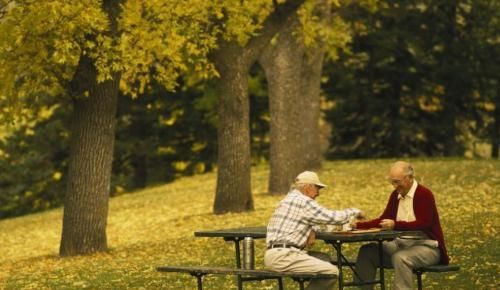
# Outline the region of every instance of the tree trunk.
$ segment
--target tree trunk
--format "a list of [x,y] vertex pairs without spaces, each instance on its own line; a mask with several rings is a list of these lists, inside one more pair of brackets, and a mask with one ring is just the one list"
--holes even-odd
[[[446,34],[445,38],[446,44],[444,48],[442,68],[441,77],[444,83],[445,88],[443,118],[443,125],[445,134],[444,139],[444,156],[463,156],[464,152],[463,144],[459,142],[458,138],[460,134],[459,127],[460,116],[463,112],[462,103],[467,99],[466,95],[470,92],[470,88],[463,81],[463,77],[459,76],[467,73],[466,71],[460,71],[460,64],[462,55],[460,49],[460,36],[457,30],[456,17],[458,3],[455,0],[446,2],[443,6],[443,12],[446,16]],[[457,71],[461,72],[458,74]]]
[[494,98],[495,104],[495,109],[494,114],[492,136],[491,134],[492,142],[492,146],[491,157],[494,158],[499,158],[500,136],[500,85],[499,87],[497,83],[497,89],[496,94]]
[[89,98],[80,98],[75,101],[72,123],[72,137],[67,187],[64,206],[63,228],[60,252],[62,256],[85,254],[107,250],[106,231],[110,185],[111,169],[113,153],[115,122],[115,118],[118,90],[118,79],[97,85],[91,89]]
[[217,214],[228,212],[239,212],[253,210],[253,201],[251,193],[250,158],[249,102],[248,95],[248,66],[245,62],[242,49],[235,44],[229,45],[220,48],[215,58],[215,63],[221,78],[217,81],[216,90],[218,97],[218,166],[217,189],[213,211]]
[[140,188],[144,188],[147,186],[148,174],[148,156],[141,151],[141,153],[137,154],[134,158],[132,163],[133,169],[134,167],[133,178],[133,185],[132,185],[134,189]]
[[304,125],[302,136],[304,141],[300,143],[303,145],[302,151],[304,154],[304,169],[312,170],[321,168],[321,164],[323,157],[321,143],[320,121],[321,117],[320,102],[321,80],[324,56],[325,52],[323,48],[317,47],[315,48],[310,48],[306,50],[305,60],[303,63],[303,86],[303,100],[306,102],[302,108]]
[[[72,120],[72,133],[67,185],[64,206],[63,225],[60,252],[60,256],[69,256],[103,251],[107,251],[107,241],[106,232],[109,197],[115,133],[115,117],[117,108],[120,74],[114,74],[112,79],[101,83],[97,83],[97,72],[92,59],[82,55],[71,85],[75,97]],[[108,14],[111,21],[111,33],[116,33],[116,22],[119,12],[120,1],[110,1],[103,2],[104,8]],[[88,92],[88,97],[81,96],[84,92]]]
[[[294,15],[280,33],[275,44],[270,44],[261,56],[260,62],[266,72],[269,90],[269,97],[271,120],[271,139],[269,192],[273,194],[282,194],[287,192],[295,176],[303,170],[317,169],[321,167],[322,156],[319,125],[320,117],[320,91],[322,70],[324,55],[324,48],[320,40],[317,47],[305,48],[302,39],[295,37],[302,28],[298,16]],[[330,21],[330,7],[326,1],[319,1],[315,13],[324,21]]]
[[[389,133],[388,133],[391,150],[384,149],[383,157],[397,157],[401,156],[403,152],[410,152],[412,147],[402,148],[405,146],[409,146],[408,142],[402,142],[402,132],[409,129],[404,128],[406,122],[405,120],[406,116],[402,116],[401,108],[409,104],[404,104],[403,81],[401,78],[394,76],[390,82],[390,93],[387,97],[387,106],[390,123]],[[405,61],[409,58],[405,53],[407,46],[402,37],[396,35],[395,42],[394,57],[394,61],[397,67],[406,67],[409,65]],[[383,147],[387,147],[385,144]],[[373,154],[376,152],[370,152]]]
[[290,15],[296,12],[304,0],[289,0],[284,3],[277,5],[274,11],[264,23],[260,34],[254,37],[243,47],[234,42],[229,42],[222,39],[219,42],[219,48],[212,56],[220,77],[217,81],[218,107],[218,169],[216,193],[214,203],[214,213],[219,214],[230,212],[239,212],[253,210],[253,201],[251,192],[250,159],[250,139],[249,116],[248,83],[248,76],[250,68],[256,61],[262,51],[272,38],[282,27]]
[[[321,116],[320,100],[321,88],[321,80],[323,69],[323,63],[326,50],[325,43],[319,38],[316,45],[312,47],[306,47],[304,53],[302,64],[302,81],[303,79],[302,90],[303,100],[305,101],[304,105],[301,109],[304,115],[304,119],[303,142],[300,143],[303,145],[302,151],[304,155],[304,160],[303,169],[311,170],[321,168],[321,163],[323,159],[320,124]],[[327,0],[318,0],[313,13],[317,17],[327,26],[331,23],[332,19],[331,1]]]
[[261,55],[259,61],[265,71],[269,92],[269,105],[271,119],[270,126],[270,173],[268,189],[271,194],[283,194],[287,193],[294,178],[304,167],[304,156],[301,154],[305,137],[303,136],[304,124],[303,111],[308,110],[302,107],[303,102],[302,89],[302,62],[304,51],[304,46],[301,40],[296,39],[294,33],[300,29],[300,23],[297,15],[293,15],[288,23],[280,33],[275,44],[268,45]]

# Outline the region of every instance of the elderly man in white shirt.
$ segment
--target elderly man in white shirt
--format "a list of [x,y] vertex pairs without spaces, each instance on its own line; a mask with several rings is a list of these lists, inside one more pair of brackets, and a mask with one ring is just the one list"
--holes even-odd
[[[365,228],[378,227],[387,229],[420,231],[425,235],[416,240],[414,236],[410,239],[398,238],[393,241],[383,243],[384,250],[382,263],[386,267],[394,267],[394,273],[393,290],[405,290],[412,289],[412,269],[439,263],[447,264],[449,260],[447,253],[443,234],[433,193],[414,179],[414,169],[408,162],[398,161],[393,164],[390,170],[390,181],[394,188],[384,211],[381,216],[372,220],[356,223],[356,228]],[[380,265],[378,253],[378,244],[364,244],[359,251],[356,263],[356,269],[355,282],[361,282],[372,281],[376,274],[376,268]],[[369,290],[373,289],[373,285],[364,285],[359,288]]]
[[[351,217],[361,217],[361,211],[355,208],[351,208],[338,211],[331,210],[321,206],[315,200],[319,193],[326,185],[320,182],[316,172],[306,171],[298,175],[291,190],[283,200],[279,203],[272,216],[267,227],[267,236],[266,241],[268,249],[265,254],[264,261],[266,268],[278,271],[288,271],[330,274],[338,274],[338,268],[330,263],[330,257],[322,253],[309,253],[303,249],[314,239],[314,227],[325,224],[339,225],[348,223]],[[312,290],[323,290],[332,289],[335,282],[333,279],[313,279],[305,289]]]

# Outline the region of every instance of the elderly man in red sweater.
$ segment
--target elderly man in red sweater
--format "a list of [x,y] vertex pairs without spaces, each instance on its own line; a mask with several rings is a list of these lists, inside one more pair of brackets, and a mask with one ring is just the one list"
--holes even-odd
[[[418,230],[426,234],[419,240],[398,238],[392,241],[384,242],[384,257],[383,262],[385,267],[394,267],[394,273],[393,290],[412,289],[412,269],[435,264],[448,264],[449,260],[446,249],[444,238],[434,197],[431,191],[417,182],[414,178],[414,170],[410,164],[399,160],[390,168],[390,181],[395,189],[391,194],[385,210],[380,217],[369,221],[357,222],[354,226],[359,229],[365,229],[377,227],[389,230]],[[378,248],[376,244],[368,244],[362,246],[357,254],[355,282],[374,280],[376,273],[376,269],[379,265]],[[360,289],[373,289],[373,285],[364,285]]]

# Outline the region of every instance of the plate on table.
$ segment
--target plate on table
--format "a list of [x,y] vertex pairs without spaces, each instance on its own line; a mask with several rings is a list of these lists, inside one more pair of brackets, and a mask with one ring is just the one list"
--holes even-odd
[[398,237],[401,239],[414,240],[418,240],[423,239],[423,237],[418,235],[402,235]]
[[358,229],[350,231],[350,233],[365,233],[378,232],[383,230],[380,228],[371,228],[369,229]]

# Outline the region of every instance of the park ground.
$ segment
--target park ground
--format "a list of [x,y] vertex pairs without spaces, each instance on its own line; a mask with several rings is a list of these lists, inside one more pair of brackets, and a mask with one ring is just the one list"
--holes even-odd
[[[212,210],[216,179],[216,173],[181,178],[169,184],[153,186],[141,191],[125,194],[111,199],[107,231],[109,252],[94,255],[63,258],[57,257],[62,225],[62,208],[44,212],[0,221],[0,289],[196,289],[195,279],[188,275],[159,273],[154,268],[160,265],[234,265],[233,244],[225,242],[221,239],[194,238],[193,231],[266,224],[276,204],[283,197],[267,195],[266,191],[269,169],[264,165],[252,168],[252,184],[254,196],[255,211],[237,214],[213,215]],[[418,180],[434,191],[452,263],[461,265],[461,271],[445,275],[427,273],[424,278],[424,289],[498,289],[500,268],[499,206],[500,178],[500,160],[445,159],[411,159],[415,167]],[[356,160],[325,162],[320,174],[321,180],[329,185],[318,198],[318,202],[326,206],[337,209],[354,206],[364,210],[369,218],[377,216],[383,210],[391,187],[387,180],[387,170],[394,160],[384,159],[380,160]],[[233,277],[214,276],[206,278],[205,289],[236,289]],[[271,281],[246,283],[245,289],[276,289],[275,283]],[[257,267],[262,266],[264,241],[256,241]],[[346,255],[354,259],[358,245],[349,243]],[[313,249],[332,252],[327,245],[317,242]],[[296,289],[296,284],[285,280],[286,289]],[[385,281],[390,281],[392,274],[390,270]]]

